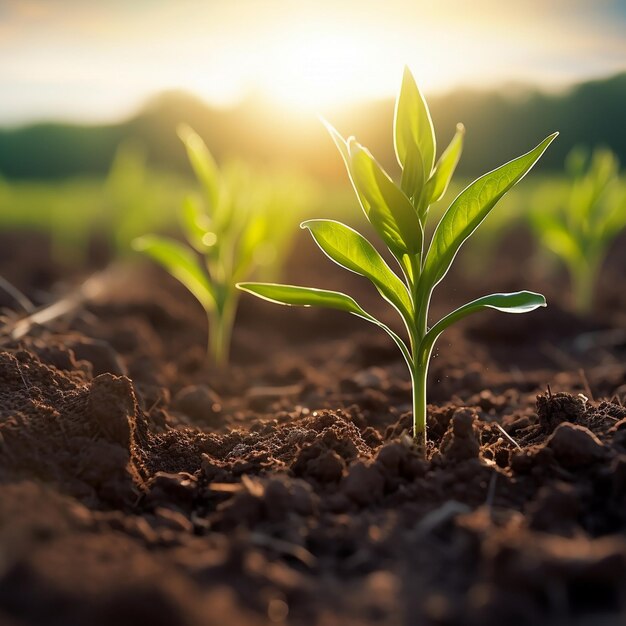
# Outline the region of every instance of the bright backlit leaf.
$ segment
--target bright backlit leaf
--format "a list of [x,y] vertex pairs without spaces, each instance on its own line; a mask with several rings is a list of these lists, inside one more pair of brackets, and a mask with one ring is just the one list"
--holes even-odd
[[352,178],[364,211],[366,215],[383,240],[396,256],[400,256],[404,253],[416,254],[421,251],[423,233],[418,217],[410,201],[402,191],[388,176],[368,151],[352,138],[348,143]]
[[269,283],[244,283],[238,283],[237,287],[242,290],[274,303],[291,306],[316,307],[335,309],[353,314],[366,319],[371,318],[357,303],[354,299],[340,292],[298,286]]
[[[396,103],[394,119],[394,128],[395,150],[399,164],[403,167],[407,167],[407,160],[416,165],[419,161],[423,164],[425,179],[429,178],[433,167],[436,149],[435,135],[431,117],[428,107],[409,69],[405,67],[400,93]],[[410,157],[410,153],[417,148],[421,158]]]
[[462,124],[458,124],[455,135],[437,163],[435,170],[427,184],[426,190],[426,194],[429,203],[435,203],[443,197],[448,187],[460,158],[462,152],[465,129]]
[[470,315],[487,309],[491,309],[506,313],[519,314],[531,312],[538,308],[547,306],[545,298],[542,294],[528,291],[520,291],[509,293],[496,293],[481,297],[460,307],[444,317],[427,332],[420,346],[424,358],[428,358],[435,342],[442,332],[453,324]]
[[486,174],[468,186],[453,202],[447,210],[435,230],[426,259],[422,277],[424,289],[431,289],[445,276],[461,246],[486,217],[503,195],[522,179],[535,164],[558,133],[554,133],[545,139],[534,149],[523,155]]
[[356,231],[340,222],[319,219],[303,222],[302,227],[308,229],[316,242],[322,250],[328,257],[339,265],[371,280],[381,294],[401,312],[405,318],[411,319],[411,301],[405,285],[389,267],[385,261],[374,247],[368,240]]

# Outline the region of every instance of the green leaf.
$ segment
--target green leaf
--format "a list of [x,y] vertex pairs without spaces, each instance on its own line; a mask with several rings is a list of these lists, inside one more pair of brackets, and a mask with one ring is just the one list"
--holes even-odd
[[462,124],[458,124],[455,135],[437,163],[434,173],[428,181],[426,188],[426,196],[428,204],[436,202],[442,198],[446,191],[454,173],[462,152],[465,129]]
[[559,133],[554,133],[545,139],[531,151],[486,174],[469,185],[452,203],[437,226],[428,251],[420,281],[420,289],[424,298],[445,276],[461,246],[482,222],[504,194],[523,178],[539,159],[548,146]]
[[198,134],[187,125],[181,124],[178,128],[178,134],[180,138],[185,146],[188,156],[190,162],[198,179],[204,188],[209,202],[209,208],[212,212],[218,205],[220,192],[219,183],[219,172],[215,162],[205,143]]
[[334,309],[350,313],[368,321],[378,326],[387,332],[398,346],[410,369],[412,361],[410,353],[405,343],[394,331],[362,309],[358,303],[351,297],[340,292],[305,287],[267,283],[242,282],[237,284],[237,288],[273,303],[291,306],[318,307]]
[[250,269],[255,263],[264,245],[271,249],[274,245],[268,237],[268,230],[270,227],[265,213],[261,212],[250,217],[239,239],[233,276],[233,282],[246,277]]
[[517,314],[530,312],[538,308],[547,306],[544,296],[535,292],[521,291],[510,293],[497,293],[481,297],[460,307],[443,318],[428,331],[421,343],[419,349],[421,354],[429,354],[435,341],[443,331],[456,322],[474,313],[487,309],[492,309],[507,313]]
[[242,290],[274,303],[291,306],[316,307],[336,309],[368,319],[370,316],[349,296],[340,292],[297,286],[267,283],[241,282],[236,285],[238,289]]
[[383,297],[396,307],[407,321],[412,318],[410,297],[404,284],[388,265],[371,243],[355,230],[337,221],[320,219],[304,221],[300,227],[309,229],[315,241],[328,257],[339,265],[372,281]]
[[341,154],[357,196],[366,216],[395,256],[399,258],[406,253],[414,254],[421,250],[421,243],[423,232],[410,201],[404,193],[395,184],[367,150],[352,138],[347,141],[326,121],[322,118],[324,124]]
[[536,210],[529,214],[530,222],[538,236],[549,249],[564,260],[568,261],[575,264],[580,262],[583,255],[580,246],[583,242],[578,240],[572,230],[568,228],[564,221],[549,212]]
[[184,199],[180,217],[182,227],[186,237],[192,247],[199,252],[204,254],[217,244],[215,233],[211,232],[211,220],[205,212],[197,198],[193,195],[189,195]]
[[[396,101],[394,120],[394,134],[396,155],[400,165],[405,168],[412,163],[414,165],[421,161],[424,169],[424,178],[428,179],[431,175],[436,149],[436,143],[434,130],[428,106],[422,96],[409,69],[405,67],[400,93]],[[420,155],[419,160],[413,153],[417,149]]]
[[517,314],[530,312],[538,308],[547,306],[545,298],[542,294],[528,291],[518,291],[520,292],[490,294],[477,299],[461,307],[454,312],[457,314],[461,313],[465,316],[482,309],[489,308],[503,312]]
[[135,250],[145,253],[163,267],[186,287],[193,294],[206,310],[211,310],[215,305],[215,297],[211,286],[194,253],[182,244],[172,239],[153,235],[146,235],[133,240],[132,245]]
[[415,149],[407,153],[407,157],[405,165],[402,170],[401,189],[411,201],[415,209],[418,210],[420,206],[426,179],[422,158],[419,149]]
[[348,143],[352,181],[364,211],[369,220],[392,252],[398,257],[406,253],[414,255],[421,252],[423,232],[417,215],[409,199],[395,184],[367,150],[351,138]]
[[321,121],[331,136],[332,139],[340,153],[349,172],[350,170],[350,157],[348,147],[348,143],[328,121],[321,117]]

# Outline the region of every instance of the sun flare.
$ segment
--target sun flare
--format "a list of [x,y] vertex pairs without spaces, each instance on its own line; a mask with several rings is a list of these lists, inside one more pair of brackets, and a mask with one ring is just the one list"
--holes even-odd
[[350,31],[327,22],[305,21],[299,20],[286,27],[284,23],[259,35],[255,41],[228,50],[228,63],[218,70],[214,65],[209,76],[199,70],[194,80],[195,89],[213,101],[228,103],[254,93],[284,107],[304,111],[318,111],[366,99],[383,97],[394,92],[402,67],[400,59],[392,65],[399,71],[389,72],[391,46],[385,38],[363,29]]
[[[370,73],[376,72],[375,53],[368,44],[366,38],[355,33],[346,33],[318,27],[294,30],[268,48],[255,73],[259,89],[268,97],[288,106],[303,109],[315,109],[343,104],[357,98],[371,95],[371,83],[363,82],[363,68],[370,67]],[[380,81],[376,79],[375,84],[379,85]]]

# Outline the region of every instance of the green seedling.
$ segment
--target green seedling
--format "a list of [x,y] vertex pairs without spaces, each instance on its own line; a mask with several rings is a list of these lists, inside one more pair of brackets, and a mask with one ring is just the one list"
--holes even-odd
[[212,156],[201,138],[187,126],[179,128],[179,135],[185,146],[190,162],[203,190],[203,199],[193,195],[186,196],[181,214],[181,221],[188,246],[173,239],[156,235],[141,236],[133,241],[134,249],[145,253],[162,266],[194,295],[206,311],[209,325],[209,357],[216,366],[223,367],[228,363],[230,342],[238,301],[239,293],[235,287],[237,281],[247,278],[254,267],[272,256],[269,250],[271,231],[265,209],[266,195],[260,190],[257,194],[250,184],[250,173],[244,165],[237,163],[219,170]]
[[[617,236],[626,226],[626,194],[619,184],[619,163],[616,156],[608,149],[596,149],[590,157],[585,150],[579,148],[571,151],[566,160],[566,171],[571,181],[569,195],[564,198],[557,193],[536,204],[537,208],[530,216],[537,237],[543,245],[559,257],[568,270],[572,287],[574,309],[582,316],[592,312],[594,289],[598,281],[598,276],[611,244]],[[555,195],[559,204],[552,210],[544,204],[554,202]]]
[[451,142],[436,162],[435,136],[429,109],[407,68],[396,104],[394,126],[395,151],[402,172],[400,185],[395,184],[370,153],[352,137],[345,141],[330,125],[329,131],[344,160],[354,189],[366,216],[397,262],[402,273],[402,278],[392,270],[372,244],[354,229],[336,221],[319,219],[303,222],[302,227],[308,229],[323,252],[335,263],[370,280],[382,296],[399,314],[406,328],[408,342],[389,327],[364,310],[354,299],[343,293],[297,286],[261,283],[241,283],[238,288],[278,304],[323,307],[346,311],[377,325],[388,333],[400,349],[412,376],[414,436],[425,448],[427,408],[426,382],[429,363],[435,341],[447,327],[471,314],[488,308],[510,313],[524,313],[545,305],[544,296],[532,292],[500,293],[484,296],[455,310],[428,328],[428,314],[433,291],[447,273],[461,246],[481,223],[503,195],[524,177],[556,136],[552,134],[529,152],[484,175],[462,191],[443,214],[427,247],[424,233],[430,206],[444,195],[462,152],[464,129],[460,124]]

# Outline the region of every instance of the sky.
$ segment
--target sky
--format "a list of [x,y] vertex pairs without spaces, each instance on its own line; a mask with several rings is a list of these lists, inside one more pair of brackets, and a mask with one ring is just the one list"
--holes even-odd
[[229,106],[250,94],[260,95],[276,105],[321,112],[358,100],[394,96],[404,67],[408,64],[425,93],[440,93],[460,86],[481,88],[522,83],[555,90],[584,79],[607,76],[626,69],[626,0],[410,0],[0,0],[0,124],[18,124],[41,119],[108,121],[128,115],[155,93],[171,89],[189,90],[218,106]]

